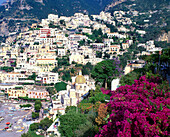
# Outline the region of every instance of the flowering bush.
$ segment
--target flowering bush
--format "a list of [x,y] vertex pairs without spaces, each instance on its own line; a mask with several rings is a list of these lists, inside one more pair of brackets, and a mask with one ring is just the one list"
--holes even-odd
[[102,89],[102,92],[107,94],[111,94],[110,102],[107,104],[108,108],[110,111],[110,116],[108,119],[108,123],[105,125],[103,127],[100,131],[95,137],[101,137],[105,136],[110,137],[131,137],[129,136],[149,137],[168,136],[170,133],[169,122],[168,116],[170,116],[170,100],[169,95],[170,93],[168,92],[169,88],[168,86],[162,86],[162,82],[160,78],[158,77],[154,77],[146,78],[146,76],[142,76],[139,80],[135,80],[135,83],[131,86],[128,85],[119,87],[116,91],[110,91]]

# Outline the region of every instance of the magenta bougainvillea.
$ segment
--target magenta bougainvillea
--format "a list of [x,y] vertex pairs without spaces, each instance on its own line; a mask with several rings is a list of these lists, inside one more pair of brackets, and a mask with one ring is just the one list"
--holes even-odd
[[163,86],[161,79],[158,77],[151,77],[149,80],[146,76],[142,76],[139,80],[135,80],[135,83],[131,86],[128,85],[119,87],[116,91],[110,91],[102,89],[103,94],[111,94],[110,102],[107,105],[110,112],[110,116],[106,125],[104,125],[100,131],[95,137],[132,137],[151,137],[166,136],[170,135],[169,121],[168,116],[170,116],[170,101],[169,94],[170,96],[169,87],[164,84]]

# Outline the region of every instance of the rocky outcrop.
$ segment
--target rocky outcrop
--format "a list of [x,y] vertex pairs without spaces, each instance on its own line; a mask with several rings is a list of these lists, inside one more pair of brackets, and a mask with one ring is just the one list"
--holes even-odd
[[126,1],[128,0],[118,0],[116,1],[115,1],[108,5],[105,9],[105,11],[107,11],[111,8],[113,8],[113,7]]

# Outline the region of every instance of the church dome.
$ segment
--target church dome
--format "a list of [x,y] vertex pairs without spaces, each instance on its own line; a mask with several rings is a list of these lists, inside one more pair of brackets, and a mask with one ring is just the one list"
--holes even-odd
[[86,83],[86,81],[84,77],[85,76],[79,75],[78,75],[75,80],[75,83],[82,84]]
[[75,83],[82,84],[86,83],[86,80],[82,74],[82,72],[80,71],[78,76],[76,77],[75,82]]

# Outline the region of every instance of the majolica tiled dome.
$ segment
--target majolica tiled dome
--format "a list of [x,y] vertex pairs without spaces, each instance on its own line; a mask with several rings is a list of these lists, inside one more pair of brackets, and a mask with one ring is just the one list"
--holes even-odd
[[78,76],[76,77],[75,82],[75,83],[82,84],[86,83],[86,80],[82,74],[82,72],[80,71]]

